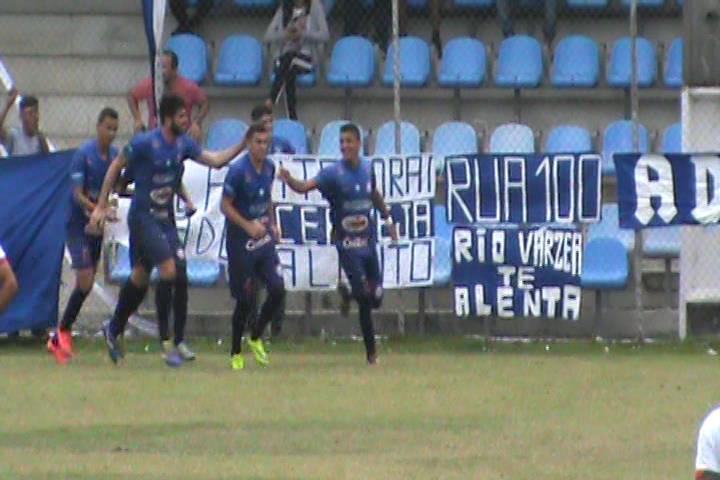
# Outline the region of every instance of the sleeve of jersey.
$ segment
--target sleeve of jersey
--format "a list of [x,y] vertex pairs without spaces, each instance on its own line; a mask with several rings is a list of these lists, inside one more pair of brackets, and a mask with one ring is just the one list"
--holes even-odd
[[230,169],[225,178],[223,186],[223,196],[233,199],[237,196],[239,188],[237,180],[238,176],[238,169]]
[[138,153],[142,148],[142,144],[138,139],[134,139],[129,142],[123,149],[122,153],[127,161],[127,167],[129,171],[134,171],[139,156]]
[[706,422],[701,428],[698,435],[696,463],[696,471],[707,471],[720,473],[720,460],[719,456],[720,452],[717,451],[714,438],[714,433],[710,425]]
[[323,196],[328,197],[331,193],[331,187],[333,179],[333,175],[334,167],[329,167],[321,170],[315,178],[317,185],[318,189]]
[[186,156],[185,158],[195,159],[196,160],[200,158],[202,154],[202,150],[198,143],[193,139],[188,137],[188,143],[186,149],[186,153],[185,151]]
[[71,183],[75,188],[84,186],[85,174],[85,168],[86,164],[85,160],[85,156],[81,150],[76,150],[72,160],[71,169]]

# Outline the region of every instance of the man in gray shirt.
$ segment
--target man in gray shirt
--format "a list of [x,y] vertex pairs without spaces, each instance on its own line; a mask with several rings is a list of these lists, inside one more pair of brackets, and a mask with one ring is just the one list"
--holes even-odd
[[15,127],[8,130],[4,126],[7,115],[18,97],[18,91],[15,89],[11,89],[8,95],[8,99],[0,116],[0,140],[3,144],[9,155],[13,156],[24,155],[30,155],[40,153],[46,153],[50,150],[46,137],[39,130],[39,104],[37,98],[32,96],[23,96],[20,101],[19,106],[21,125],[19,128]]

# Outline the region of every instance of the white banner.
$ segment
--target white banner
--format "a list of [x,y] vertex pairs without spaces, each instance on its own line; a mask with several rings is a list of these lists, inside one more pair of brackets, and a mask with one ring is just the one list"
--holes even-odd
[[[371,158],[378,187],[390,207],[400,235],[400,241],[395,244],[391,241],[382,221],[377,221],[379,245],[378,251],[386,289],[428,286],[433,283],[434,225],[433,211],[436,182],[435,168],[431,155],[377,157]],[[276,205],[276,220],[281,232],[278,253],[288,290],[304,291],[333,290],[337,286],[339,274],[337,250],[329,241],[331,229],[328,204],[317,191],[304,195],[295,193],[278,180],[274,182],[273,201]],[[220,211],[223,182],[228,169],[215,170],[187,161],[183,181],[199,211],[189,221],[185,217],[182,203],[178,201],[176,217],[181,238],[186,244],[187,258],[208,258],[226,262],[225,241],[225,218]],[[321,169],[334,163],[335,159],[306,156],[273,155],[277,167],[284,166],[298,179],[314,178]],[[127,244],[127,201],[122,201],[119,213],[121,220],[112,227],[112,237],[121,243]]]

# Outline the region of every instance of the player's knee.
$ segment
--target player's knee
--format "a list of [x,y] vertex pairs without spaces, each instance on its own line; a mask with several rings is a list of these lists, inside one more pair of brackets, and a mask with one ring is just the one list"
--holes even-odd
[[89,294],[90,290],[92,289],[93,285],[94,278],[93,277],[92,272],[79,272],[76,279],[76,289],[82,291],[85,295]]
[[283,302],[286,295],[286,291],[284,286],[282,283],[278,283],[268,287],[268,295],[271,300],[275,303],[279,303]]
[[376,282],[368,282],[366,285],[366,293],[368,298],[371,305],[374,309],[380,308],[382,304],[383,296],[383,287]]
[[149,275],[145,268],[141,266],[137,266],[133,268],[130,279],[133,284],[134,285],[139,288],[143,288],[148,286],[149,280]]
[[177,274],[177,270],[175,260],[171,258],[161,263],[158,269],[159,273],[161,279],[167,281],[175,281]]

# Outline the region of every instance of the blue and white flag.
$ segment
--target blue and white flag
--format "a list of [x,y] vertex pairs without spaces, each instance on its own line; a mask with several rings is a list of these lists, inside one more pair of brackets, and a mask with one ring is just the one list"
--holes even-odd
[[458,317],[477,316],[562,318],[576,320],[580,313],[582,292],[580,282],[582,269],[583,239],[581,232],[571,227],[567,228],[540,227],[534,228],[494,228],[459,226],[454,228],[452,254],[455,313]]
[[148,48],[151,76],[153,83],[154,102],[156,106],[156,111],[159,111],[158,103],[162,95],[163,87],[162,77],[161,58],[159,45],[162,41],[163,30],[166,8],[166,0],[141,0],[143,13],[145,32],[148,44]]
[[621,227],[638,229],[648,227],[688,224],[717,224],[720,220],[720,157],[716,154],[675,154],[671,155],[649,154],[616,154],[614,158],[617,178],[619,207],[619,222]]
[[484,224],[511,223],[516,224],[539,223],[561,223],[594,222],[599,219],[601,203],[601,180],[600,157],[594,154],[524,155],[477,155],[446,156],[446,202],[449,222],[457,224]]

